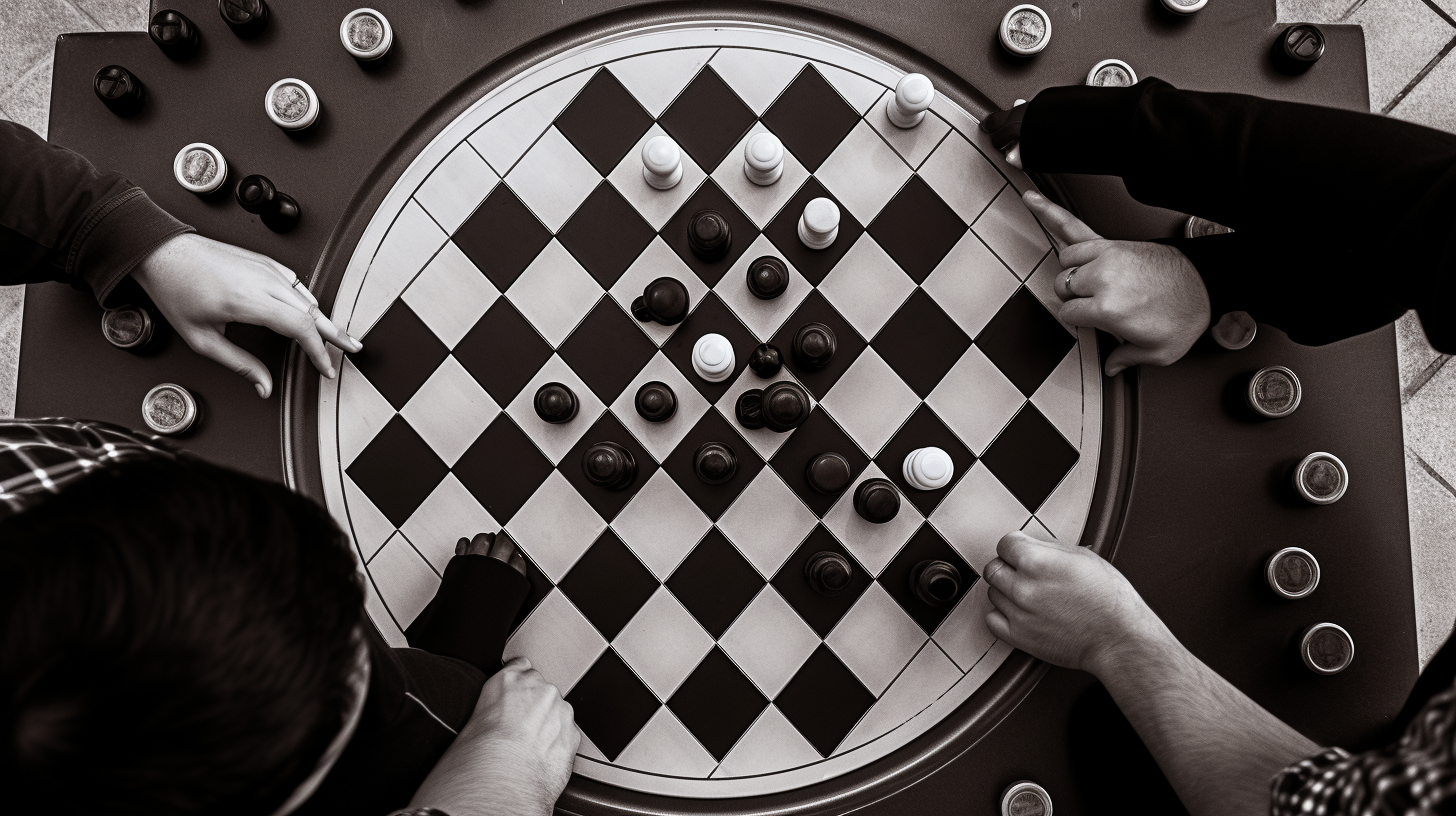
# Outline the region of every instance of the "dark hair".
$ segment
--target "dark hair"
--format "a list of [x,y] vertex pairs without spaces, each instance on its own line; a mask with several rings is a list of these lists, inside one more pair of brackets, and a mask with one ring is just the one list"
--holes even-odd
[[308,776],[341,727],[353,697],[347,680],[357,655],[352,633],[362,620],[362,591],[347,541],[321,506],[276,484],[193,459],[153,457],[106,465],[26,511],[0,521],[0,797],[13,812],[150,814],[197,813],[268,815]]

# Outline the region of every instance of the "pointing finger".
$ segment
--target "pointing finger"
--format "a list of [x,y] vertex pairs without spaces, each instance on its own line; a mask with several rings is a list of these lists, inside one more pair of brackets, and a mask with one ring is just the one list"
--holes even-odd
[[1028,191],[1023,196],[1024,203],[1047,229],[1058,244],[1059,248],[1097,239],[1102,237],[1069,211],[1061,207],[1035,191]]
[[246,321],[255,323],[297,341],[318,370],[331,379],[337,375],[334,365],[313,321],[306,313],[299,311],[296,305],[273,297],[268,297],[253,304]]

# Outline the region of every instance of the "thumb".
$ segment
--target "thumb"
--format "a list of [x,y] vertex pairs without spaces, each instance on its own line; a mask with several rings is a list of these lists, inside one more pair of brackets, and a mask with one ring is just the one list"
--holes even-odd
[[1069,245],[1100,239],[1099,235],[1069,211],[1034,191],[1027,191],[1023,196],[1023,200],[1026,205],[1059,243],[1059,249]]
[[1123,343],[1111,352],[1105,364],[1105,372],[1108,377],[1112,377],[1129,367],[1146,363],[1159,364],[1159,354],[1154,350],[1128,343]]
[[190,347],[198,353],[216,362],[252,383],[259,396],[266,399],[270,396],[273,384],[271,374],[265,365],[257,358],[225,338],[220,332],[210,329],[202,329],[199,333],[184,337]]

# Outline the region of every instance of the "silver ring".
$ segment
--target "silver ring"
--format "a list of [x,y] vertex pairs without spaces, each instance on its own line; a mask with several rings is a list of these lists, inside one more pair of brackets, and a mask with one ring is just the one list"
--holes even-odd
[[294,281],[290,286],[290,288],[294,288],[299,286],[303,284],[302,280],[296,277]]
[[1075,266],[1067,271],[1064,283],[1064,287],[1069,296],[1075,296],[1071,288],[1071,283],[1073,275],[1080,269],[1080,266]]

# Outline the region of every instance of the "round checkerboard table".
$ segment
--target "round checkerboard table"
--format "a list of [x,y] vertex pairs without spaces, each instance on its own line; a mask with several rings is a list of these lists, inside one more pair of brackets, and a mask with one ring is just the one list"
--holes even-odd
[[[901,131],[886,120],[885,101],[907,68],[816,36],[766,26],[682,24],[635,31],[579,46],[529,68],[472,104],[420,153],[378,207],[345,272],[332,315],[367,345],[319,388],[319,442],[326,502],[352,536],[367,573],[369,614],[393,644],[433,594],[458,537],[504,528],[524,549],[533,587],[506,652],[528,657],[573,703],[584,736],[576,772],[628,790],[683,797],[724,798],[781,793],[842,775],[892,754],[955,712],[1011,652],[985,629],[986,587],[977,577],[1002,534],[1015,528],[1066,541],[1080,541],[1097,474],[1102,400],[1095,337],[1059,323],[1050,279],[1061,268],[1042,229],[1018,198],[1031,182],[1000,159],[965,111],[942,94],[918,128]],[[798,380],[815,401],[809,420],[789,434],[741,428],[732,416],[738,394],[768,384],[745,366],[760,341],[788,350],[795,328],[811,320],[831,326],[840,345],[828,368],[804,372],[791,361],[777,378]],[[805,464],[825,450],[845,455],[859,480],[887,477],[904,493],[900,512],[890,524],[869,525],[852,510],[852,491],[826,497],[807,486]],[[676,327],[637,322],[630,301],[660,275],[687,285],[693,311]],[[591,486],[580,467],[584,449],[604,439],[624,445],[638,460],[637,479],[622,492]],[[921,604],[910,590],[909,571],[926,558],[952,562],[965,578],[961,596],[945,609]],[[956,464],[955,481],[938,491],[913,490],[900,473],[905,454],[930,444],[947,450]],[[725,214],[734,234],[728,257],[705,263],[688,250],[686,221],[705,207]],[[683,181],[665,192],[644,183],[640,147],[664,132],[683,148]],[[743,175],[743,143],[765,129],[781,138],[786,154],[782,179],[760,188]],[[805,203],[820,195],[838,202],[843,219],[834,245],[809,251],[795,233]],[[692,343],[709,331],[730,339],[738,365],[727,381],[710,384],[692,372]],[[828,549],[856,565],[850,589],[832,598],[814,594],[803,578],[805,561]],[[727,484],[707,485],[693,474],[692,452],[709,440],[734,447],[740,468]],[[757,300],[744,285],[748,263],[766,254],[786,261],[792,281],[779,299]],[[581,401],[576,419],[559,426],[540,421],[531,405],[538,386],[565,382]],[[679,401],[671,421],[648,424],[632,408],[638,386],[654,379],[670,384]]]

